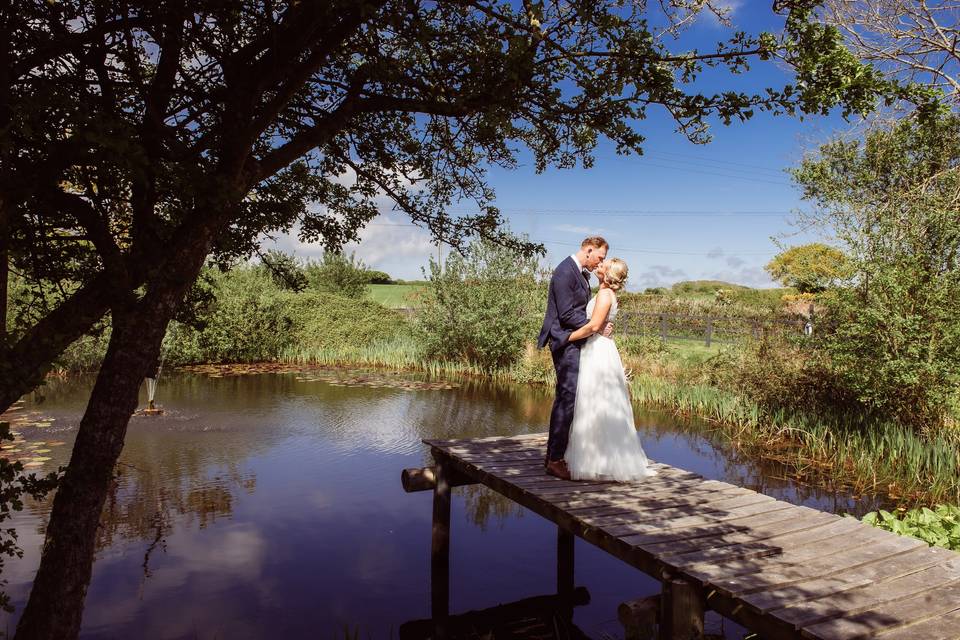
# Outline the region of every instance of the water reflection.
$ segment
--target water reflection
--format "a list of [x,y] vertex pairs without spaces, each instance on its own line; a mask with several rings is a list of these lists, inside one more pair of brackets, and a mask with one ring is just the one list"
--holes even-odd
[[[103,514],[82,634],[86,638],[240,638],[342,636],[344,628],[358,629],[361,637],[396,637],[402,623],[429,618],[429,548],[431,511],[429,494],[404,494],[399,484],[399,470],[431,463],[423,438],[481,437],[545,431],[552,399],[548,389],[457,380],[449,390],[394,384],[408,377],[376,373],[375,384],[354,386],[301,370],[284,373],[232,376],[164,375],[159,396],[166,413],[158,417],[135,417],[131,423],[117,478]],[[451,559],[453,612],[482,611],[551,591],[556,582],[556,526],[480,486],[467,486],[454,491]],[[650,457],[795,502],[824,509],[862,511],[873,506],[871,501],[796,484],[774,465],[759,465],[717,445],[700,425],[679,422],[661,414],[637,412]],[[590,589],[591,602],[577,609],[573,623],[591,637],[623,634],[614,618],[618,602],[656,591],[656,584],[602,552],[577,541],[577,583]],[[25,406],[53,419],[48,425],[23,428],[24,440],[61,440],[67,443],[48,454],[50,469],[67,461],[90,381],[52,382]],[[15,519],[25,557],[8,563],[3,576],[19,613],[36,569],[49,503],[33,503]],[[0,618],[0,625],[13,630],[17,614]]]

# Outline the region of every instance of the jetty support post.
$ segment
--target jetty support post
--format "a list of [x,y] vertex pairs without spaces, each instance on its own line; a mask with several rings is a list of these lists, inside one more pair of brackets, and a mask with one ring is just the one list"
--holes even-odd
[[433,468],[435,482],[433,500],[431,547],[431,615],[434,625],[434,640],[447,640],[449,631],[449,612],[450,578],[449,560],[450,544],[451,488],[449,481],[450,475],[449,465],[440,459]]
[[703,590],[700,586],[668,574],[663,577],[660,603],[661,607],[659,619],[659,640],[700,640],[704,638],[704,623],[706,607],[706,601]]
[[574,604],[573,600],[575,579],[574,574],[575,557],[574,553],[575,543],[575,538],[574,534],[558,526],[557,551],[557,592],[561,606],[560,611],[567,621],[572,621]]

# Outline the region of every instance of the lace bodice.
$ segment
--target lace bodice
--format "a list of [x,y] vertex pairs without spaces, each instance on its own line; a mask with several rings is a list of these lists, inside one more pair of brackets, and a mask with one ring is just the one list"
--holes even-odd
[[[618,301],[616,295],[613,293],[613,301],[610,309],[608,313],[607,321],[612,322],[617,315],[618,307]],[[588,303],[586,309],[586,315],[588,319],[591,317],[596,303],[598,293]]]

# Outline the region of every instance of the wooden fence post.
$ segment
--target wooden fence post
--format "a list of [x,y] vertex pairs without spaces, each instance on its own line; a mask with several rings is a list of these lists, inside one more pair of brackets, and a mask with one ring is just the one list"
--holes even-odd
[[451,498],[451,489],[449,481],[449,466],[438,459],[435,468],[436,485],[434,490],[431,550],[431,615],[434,625],[434,640],[444,640],[448,637],[450,576],[449,565]]
[[666,314],[660,313],[660,328],[661,338],[665,343],[668,339],[668,335],[667,320]]
[[708,316],[707,320],[706,331],[705,346],[710,348],[711,344],[713,331],[713,318]]

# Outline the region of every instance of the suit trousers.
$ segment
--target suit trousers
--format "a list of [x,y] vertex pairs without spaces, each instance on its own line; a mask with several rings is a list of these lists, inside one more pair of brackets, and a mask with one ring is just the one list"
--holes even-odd
[[552,461],[563,459],[568,443],[570,427],[573,421],[578,380],[580,353],[580,345],[568,343],[556,350],[551,349],[556,375],[556,387],[555,398],[551,413],[547,449],[548,459]]

